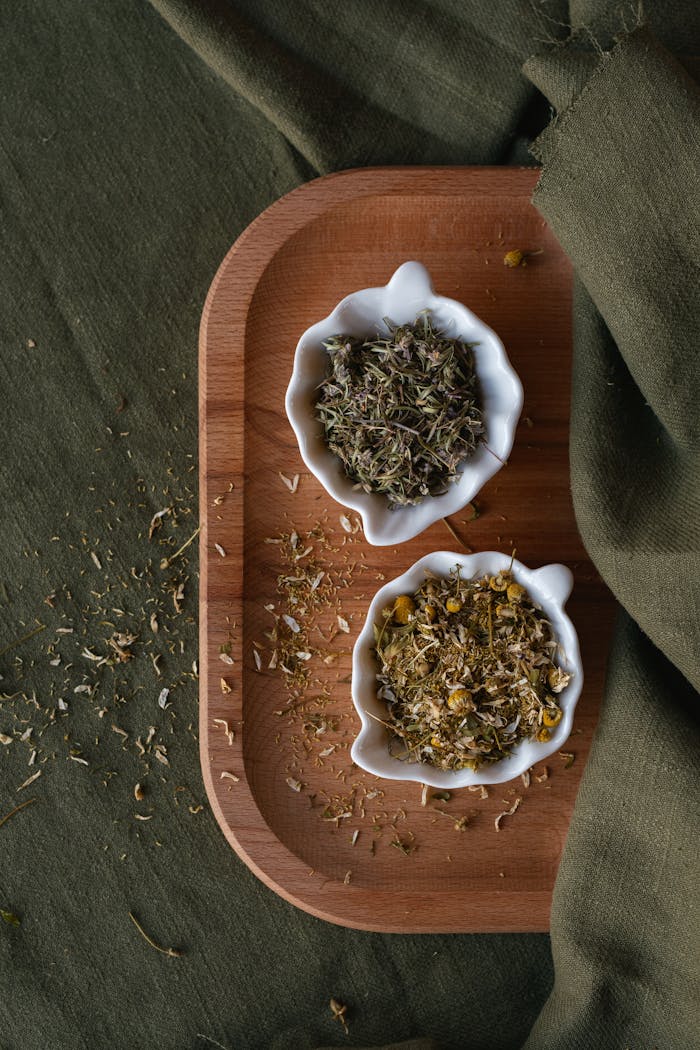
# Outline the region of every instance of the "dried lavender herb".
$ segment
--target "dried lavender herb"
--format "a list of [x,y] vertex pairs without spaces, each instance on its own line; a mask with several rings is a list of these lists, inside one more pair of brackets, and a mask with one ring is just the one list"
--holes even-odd
[[388,704],[387,726],[393,741],[400,737],[405,757],[446,769],[476,768],[507,756],[519,741],[532,737],[545,742],[563,715],[555,696],[566,687],[571,677],[555,663],[557,643],[548,619],[508,571],[474,581],[464,581],[456,567],[445,580],[429,576],[414,595],[401,595],[383,612],[381,625],[375,625],[375,648],[379,661],[378,696]]
[[347,475],[362,491],[385,494],[392,508],[420,503],[425,497],[443,494],[459,476],[461,465],[475,450],[484,433],[484,427],[472,347],[433,328],[427,311],[412,325],[391,327],[389,337],[363,340],[338,334],[324,343],[329,359],[328,375],[322,383],[316,409],[323,426],[328,447],[339,457]]

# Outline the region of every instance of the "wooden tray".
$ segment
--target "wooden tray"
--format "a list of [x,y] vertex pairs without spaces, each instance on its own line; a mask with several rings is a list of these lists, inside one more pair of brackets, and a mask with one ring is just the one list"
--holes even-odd
[[[203,312],[200,347],[201,613],[201,762],[209,799],[226,838],[249,867],[275,892],[316,916],[352,927],[383,931],[547,931],[553,884],[598,711],[613,610],[612,600],[586,557],[574,523],[568,479],[571,265],[529,199],[538,175],[534,170],[505,168],[390,168],[347,172],[320,179],[290,193],[257,218],[232,247],[215,277]],[[431,549],[456,549],[443,522],[398,548],[371,548],[358,534],[348,537],[338,522],[342,511],[304,468],[284,412],[284,397],[298,335],[352,290],[385,283],[398,264],[416,258],[428,266],[438,292],[462,300],[500,334],[525,387],[525,406],[511,460],[479,495],[480,517],[465,524],[466,513],[450,520],[472,549],[517,549],[518,557],[531,566],[562,560],[574,570],[575,588],[568,609],[580,633],[586,680],[568,750],[576,755],[571,767],[559,754],[547,762],[548,778],[490,788],[488,800],[463,790],[447,802],[421,804],[420,786],[381,782],[349,766],[348,748],[359,725],[350,701],[349,654],[370,598],[383,579],[393,577]],[[310,529],[324,515],[331,544],[342,549],[325,557],[338,566],[359,564],[340,600],[351,630],[331,643],[345,650],[330,668],[315,657],[316,673],[331,695],[323,707],[312,697],[318,685],[290,713],[284,672],[266,669],[272,647],[265,636],[275,621],[265,604],[281,613],[276,587],[281,546],[264,542],[285,531]],[[353,817],[329,821],[327,796],[353,793]],[[542,252],[515,270],[503,266],[504,252],[517,248]],[[494,818],[521,797],[519,810],[495,829]],[[293,494],[277,472],[301,478]],[[256,670],[253,642],[260,645],[262,671]],[[220,647],[229,648],[234,664],[222,662]],[[454,828],[461,816],[470,818],[465,831]],[[286,778],[304,783],[301,791],[291,790]],[[326,732],[316,737],[307,719]],[[391,847],[397,839],[412,851]],[[318,758],[333,743],[334,753]]]

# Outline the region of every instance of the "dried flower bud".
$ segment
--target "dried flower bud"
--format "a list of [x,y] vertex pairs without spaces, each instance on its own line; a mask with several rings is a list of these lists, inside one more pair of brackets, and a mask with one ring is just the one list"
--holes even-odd
[[509,250],[504,257],[504,265],[510,268],[515,268],[523,264],[525,256],[521,250]]
[[396,622],[403,625],[407,624],[412,619],[415,609],[415,604],[412,598],[407,595],[400,595],[395,601],[393,609],[393,617]]

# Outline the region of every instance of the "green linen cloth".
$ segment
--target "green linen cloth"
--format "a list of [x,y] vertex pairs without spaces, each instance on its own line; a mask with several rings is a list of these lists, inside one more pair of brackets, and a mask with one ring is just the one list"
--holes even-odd
[[[698,507],[697,237],[698,93],[670,51],[688,63],[698,37],[693,5],[650,4],[648,30],[636,30],[636,14],[611,19],[603,4],[435,1],[431,4],[195,2],[36,3],[21,1],[0,11],[2,266],[0,313],[4,503],[0,592],[0,729],[12,742],[0,748],[0,819],[22,800],[38,799],[0,827],[0,908],[21,918],[20,927],[0,922],[0,1046],[5,1050],[91,1047],[304,1050],[324,1044],[366,1046],[415,1038],[412,1048],[691,1047],[697,1042],[697,861]],[[196,744],[196,557],[191,546],[164,571],[159,566],[196,528],[196,341],[200,309],[216,265],[241,229],[274,198],[320,173],[368,163],[519,163],[549,115],[540,89],[558,113],[535,147],[545,170],[534,199],[577,268],[571,479],[579,525],[590,554],[623,606],[599,729],[581,790],[555,892],[551,942],[544,936],[388,936],[344,930],[306,916],[261,886],[229,849],[204,804]],[[134,659],[105,670],[90,658],[118,633],[138,633]],[[185,949],[183,958],[167,958],[144,943],[128,912],[161,946]],[[347,1037],[327,1009],[331,994],[350,1005]],[[148,775],[133,741],[146,742],[153,724]]]

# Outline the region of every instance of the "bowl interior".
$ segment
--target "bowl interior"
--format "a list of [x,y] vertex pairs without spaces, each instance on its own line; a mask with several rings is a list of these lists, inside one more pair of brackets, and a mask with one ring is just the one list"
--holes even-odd
[[[495,333],[462,304],[434,293],[427,270],[418,263],[405,263],[386,286],[361,290],[346,297],[327,318],[308,328],[297,345],[294,370],[287,396],[287,410],[305,463],[337,501],[356,510],[362,515],[366,538],[373,544],[395,544],[412,538],[435,521],[462,509],[500,468],[512,449],[514,431],[522,405],[522,386],[507,360],[503,345]],[[422,310],[429,310],[436,326],[450,337],[472,344],[486,428],[486,438],[463,465],[460,477],[442,496],[428,497],[416,506],[390,510],[386,496],[358,491],[345,473],[339,459],[329,451],[315,408],[319,387],[326,375],[327,357],[322,342],[337,334],[365,338],[388,333],[387,321],[396,324],[412,323]]]
[[377,662],[374,653],[373,625],[379,621],[381,610],[402,593],[412,593],[424,582],[426,569],[439,576],[447,576],[455,566],[459,566],[465,579],[475,579],[507,569],[511,565],[511,556],[498,552],[481,552],[472,556],[443,551],[427,555],[414,564],[406,573],[382,587],[371,602],[365,623],[353,650],[352,699],[362,721],[362,728],[352,747],[352,759],[366,771],[383,778],[421,782],[440,788],[456,788],[470,785],[500,783],[512,779],[561,748],[571,732],[574,709],[582,688],[583,677],[578,640],[574,627],[563,608],[571,589],[572,575],[564,565],[548,565],[533,571],[516,560],[512,562],[513,578],[525,587],[533,600],[541,606],[551,623],[558,646],[557,658],[561,667],[572,674],[570,684],[557,696],[564,716],[547,743],[526,740],[519,743],[508,757],[476,770],[440,770],[428,764],[402,760],[390,754],[388,733],[377,719],[386,717],[386,706],[376,695]]

